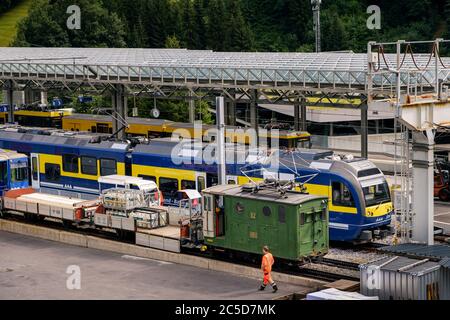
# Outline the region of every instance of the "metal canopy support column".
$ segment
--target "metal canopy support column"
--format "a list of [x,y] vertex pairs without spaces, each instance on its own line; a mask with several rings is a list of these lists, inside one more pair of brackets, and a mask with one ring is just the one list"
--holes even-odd
[[216,97],[216,120],[218,133],[217,144],[217,152],[218,158],[217,156],[218,177],[219,185],[226,185],[226,174],[225,151],[225,119],[224,115],[225,105],[224,97]]
[[257,102],[258,95],[258,91],[256,90],[251,90],[251,94],[250,111],[250,119],[251,127],[256,130],[257,133],[258,131],[259,126],[258,121]]
[[361,157],[367,159],[368,157],[368,106],[366,103],[361,106]]
[[294,127],[295,131],[300,131],[301,129],[300,116],[301,112],[300,109],[300,105],[296,100],[296,103],[294,105]]
[[429,129],[426,133],[420,132],[413,132],[413,159],[412,163],[413,169],[413,183],[414,187],[413,194],[413,202],[414,214],[412,230],[412,240],[429,245],[434,244],[434,199],[433,195],[434,181],[434,133]]
[[306,98],[303,97],[301,100],[300,106],[301,114],[301,122],[300,131],[307,131],[307,109],[306,102],[307,102]]
[[235,126],[236,124],[236,101],[231,99],[227,99],[226,102],[226,113],[225,111],[226,117],[226,124],[228,125]]
[[192,91],[189,91],[189,121],[190,123],[194,123],[196,119],[195,118],[195,99],[194,101]]
[[31,87],[26,87],[24,90],[24,101],[25,105],[30,105],[34,103],[35,102],[34,97],[34,92]]
[[115,90],[113,91],[112,98],[112,102],[113,112],[112,117],[113,129],[113,133],[116,134],[118,139],[121,140],[125,139],[126,133],[126,129],[127,123],[126,125],[127,109],[127,100],[125,94],[125,89],[124,85],[116,84],[114,86]]
[[8,115],[8,123],[14,123],[14,83],[12,80],[8,80],[10,81],[7,81],[6,94],[6,99],[8,106],[9,104]]
[[48,104],[48,92],[46,91],[41,91],[40,94],[40,98],[41,104],[49,105]]

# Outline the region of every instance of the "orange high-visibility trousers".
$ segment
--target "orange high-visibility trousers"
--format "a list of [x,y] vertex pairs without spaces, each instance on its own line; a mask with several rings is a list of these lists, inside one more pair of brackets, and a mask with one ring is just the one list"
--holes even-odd
[[266,287],[268,284],[272,284],[274,282],[272,278],[270,271],[269,273],[264,273],[263,282],[263,283]]
[[274,259],[272,255],[273,254],[268,253],[267,254],[263,256],[262,261],[261,268],[263,272],[264,276],[263,281],[264,285],[267,285],[268,283],[272,284],[274,282],[271,275],[272,267],[272,266],[274,263]]

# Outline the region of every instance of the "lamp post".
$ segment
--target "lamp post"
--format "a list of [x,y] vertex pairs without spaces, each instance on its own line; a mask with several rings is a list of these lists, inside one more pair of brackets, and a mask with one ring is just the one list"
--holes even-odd
[[311,0],[311,2],[313,13],[313,17],[315,36],[315,44],[316,52],[321,52],[321,36],[320,15],[320,6],[322,2],[322,0]]

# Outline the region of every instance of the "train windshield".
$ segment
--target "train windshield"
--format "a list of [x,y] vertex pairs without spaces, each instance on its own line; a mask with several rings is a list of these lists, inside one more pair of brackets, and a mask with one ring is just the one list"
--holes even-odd
[[392,201],[391,200],[389,189],[387,182],[385,181],[384,183],[368,186],[363,188],[363,191],[365,199],[366,205],[367,207],[376,206],[388,202]]

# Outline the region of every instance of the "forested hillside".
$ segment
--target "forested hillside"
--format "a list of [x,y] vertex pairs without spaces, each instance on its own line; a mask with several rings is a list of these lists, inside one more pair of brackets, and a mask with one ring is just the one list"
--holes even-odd
[[21,0],[1,0],[0,3],[0,14],[5,12],[13,7],[18,4]]
[[[230,51],[313,51],[314,38],[310,0],[136,0],[132,1],[118,0],[79,0],[75,1],[82,9],[82,30],[68,30],[66,26],[66,8],[73,4],[74,0],[35,0],[29,16],[20,24],[19,33],[13,45],[30,46],[92,46],[129,47],[185,47],[193,49],[208,49]],[[450,36],[450,0],[323,0],[322,15],[323,50],[346,50],[365,51],[368,40],[427,39]],[[382,12],[382,30],[368,30],[366,26],[367,15],[366,10],[370,4],[380,5]]]

